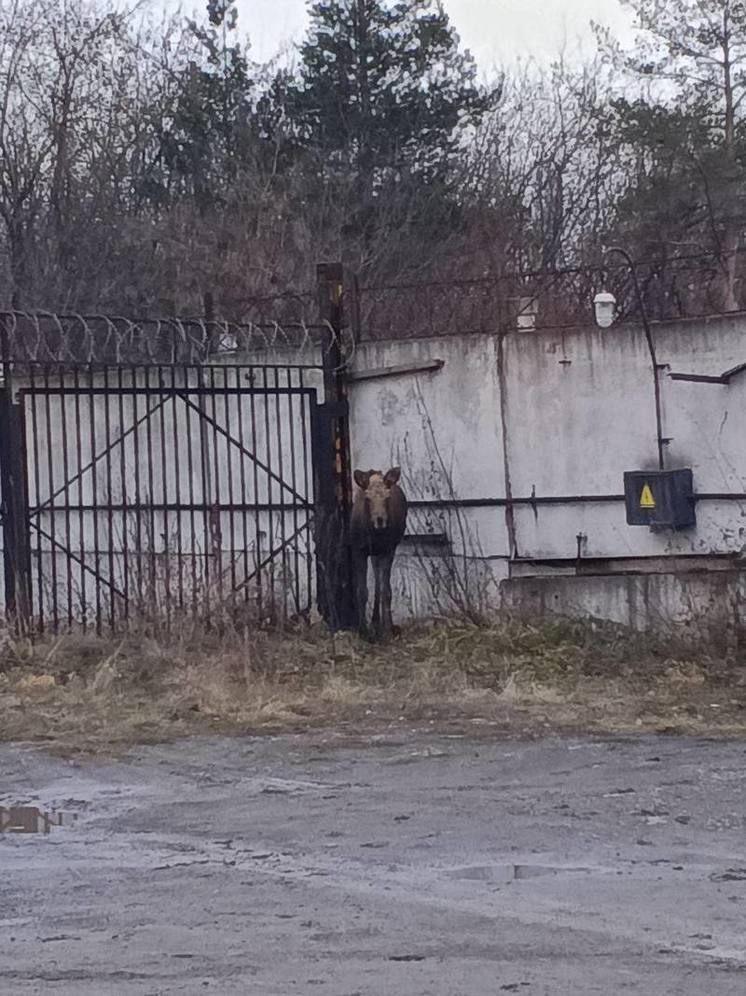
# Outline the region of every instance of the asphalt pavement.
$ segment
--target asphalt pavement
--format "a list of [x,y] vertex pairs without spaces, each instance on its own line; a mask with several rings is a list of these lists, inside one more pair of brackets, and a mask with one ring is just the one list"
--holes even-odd
[[[458,996],[627,994],[713,996],[746,994],[746,742],[666,737],[495,739],[484,726],[453,734],[407,729],[352,735],[341,733],[191,740],[133,750],[119,759],[62,759],[29,745],[0,745],[0,806],[5,807],[5,832],[0,833],[0,992],[85,995],[193,993],[332,996]],[[28,821],[32,806],[50,820]]]

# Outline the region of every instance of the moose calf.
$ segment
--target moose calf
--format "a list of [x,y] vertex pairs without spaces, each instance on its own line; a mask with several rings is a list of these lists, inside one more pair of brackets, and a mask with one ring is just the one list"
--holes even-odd
[[401,469],[395,466],[384,475],[378,470],[367,471],[355,470],[354,477],[359,489],[354,498],[350,527],[350,536],[354,567],[355,601],[359,633],[367,637],[369,632],[366,618],[368,557],[372,559],[375,583],[375,592],[372,619],[373,633],[377,636],[390,636],[392,631],[391,602],[391,571],[396,549],[405,532],[407,513],[407,500],[399,484]]

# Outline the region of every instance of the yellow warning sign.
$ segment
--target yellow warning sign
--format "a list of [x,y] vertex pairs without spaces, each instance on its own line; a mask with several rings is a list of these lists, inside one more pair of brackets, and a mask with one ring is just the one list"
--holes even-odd
[[640,507],[642,508],[651,509],[656,507],[656,502],[649,486],[646,482],[642,489],[640,500]]

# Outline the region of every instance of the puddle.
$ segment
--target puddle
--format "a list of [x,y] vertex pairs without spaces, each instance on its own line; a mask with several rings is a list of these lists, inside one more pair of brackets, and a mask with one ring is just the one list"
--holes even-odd
[[448,877],[456,879],[486,882],[494,884],[508,884],[514,881],[570,873],[587,873],[590,869],[582,867],[562,867],[535,865],[522,865],[506,864],[498,865],[475,866],[453,869],[448,872]]
[[58,812],[45,812],[34,806],[16,806],[6,807],[0,806],[0,833],[49,834],[54,827],[62,827],[71,825],[77,818],[77,814]]

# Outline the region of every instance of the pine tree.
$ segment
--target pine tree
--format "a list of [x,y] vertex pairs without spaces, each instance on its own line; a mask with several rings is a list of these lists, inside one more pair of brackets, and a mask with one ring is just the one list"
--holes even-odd
[[357,173],[359,201],[365,203],[388,183],[414,177],[426,183],[447,184],[451,166],[468,129],[476,124],[489,105],[492,94],[481,91],[476,82],[476,66],[469,53],[459,51],[459,40],[438,0],[318,0],[310,5],[310,30],[301,50],[300,79],[290,93],[289,110],[300,139],[325,153],[332,168],[352,169]]
[[201,210],[221,199],[224,186],[236,178],[245,162],[251,145],[254,86],[247,57],[235,35],[237,24],[236,0],[207,0],[208,25],[189,21],[190,30],[199,46],[198,58],[194,58],[184,70],[177,88],[175,105],[161,136],[162,159],[166,167],[170,192],[191,195]]

